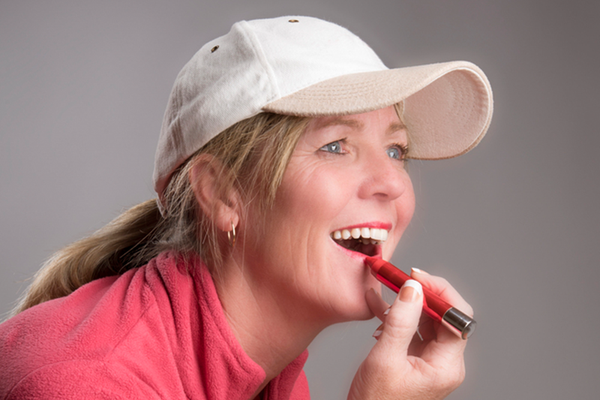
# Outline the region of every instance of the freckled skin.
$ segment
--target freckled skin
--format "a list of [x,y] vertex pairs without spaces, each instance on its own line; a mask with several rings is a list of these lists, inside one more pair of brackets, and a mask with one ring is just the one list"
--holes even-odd
[[406,131],[397,127],[400,123],[394,107],[366,113],[344,117],[320,118],[313,120],[299,141],[286,170],[273,207],[266,217],[250,215],[245,228],[246,244],[243,257],[244,265],[250,280],[269,296],[281,309],[307,321],[311,320],[324,326],[337,322],[371,318],[372,314],[365,301],[365,292],[372,287],[379,288],[379,283],[372,277],[358,255],[351,256],[331,239],[331,233],[342,228],[363,223],[382,223],[391,225],[388,239],[382,247],[382,256],[388,260],[412,217],[414,210],[414,191],[403,161],[395,157],[407,143]]
[[[413,343],[422,308],[422,298],[406,301],[410,292],[397,297],[391,308],[373,289],[380,286],[363,262],[364,255],[341,247],[330,236],[332,232],[348,227],[383,226],[390,228],[388,239],[379,249],[383,259],[389,259],[413,215],[415,203],[413,187],[400,156],[408,139],[392,106],[391,107],[359,115],[313,119],[300,139],[287,168],[273,206],[266,215],[254,215],[250,206],[248,217],[239,220],[238,242],[224,263],[217,289],[230,326],[246,353],[266,371],[266,378],[255,394],[302,352],[322,330],[333,323],[370,318],[375,314],[383,323],[381,334],[356,374],[348,395],[349,399],[442,398],[459,385],[465,375],[463,354],[466,342],[442,327],[423,327],[424,343]],[[449,303],[468,313],[473,312],[469,305],[444,279],[419,273],[417,278]]]

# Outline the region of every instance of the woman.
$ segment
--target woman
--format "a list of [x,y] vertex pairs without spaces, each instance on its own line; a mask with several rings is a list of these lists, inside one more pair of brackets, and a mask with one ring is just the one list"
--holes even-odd
[[413,340],[422,310],[422,282],[464,312],[473,310],[445,280],[415,270],[390,308],[380,297],[380,286],[363,263],[366,256],[390,258],[414,211],[414,193],[405,166],[406,158],[432,159],[453,157],[473,148],[486,132],[492,113],[491,89],[483,73],[471,63],[458,62],[388,70],[368,46],[342,27],[310,17],[284,17],[236,23],[228,34],[205,45],[182,70],[175,83],[166,112],[157,151],[154,178],[158,198],[136,206],[98,232],[61,250],[41,269],[14,316],[0,327],[1,348],[0,397],[8,399],[41,398],[117,398],[298,399],[310,397],[302,367],[307,357],[306,348],[318,333],[333,323],[377,317],[384,322],[374,335],[378,340],[356,374],[348,396],[353,399],[442,398],[461,383],[464,374],[463,353],[466,342],[439,326],[425,323],[419,327],[424,340]]

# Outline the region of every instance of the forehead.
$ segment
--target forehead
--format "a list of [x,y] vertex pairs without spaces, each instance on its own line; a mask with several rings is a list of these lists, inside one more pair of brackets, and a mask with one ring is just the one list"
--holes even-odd
[[351,129],[360,131],[376,127],[385,129],[388,134],[394,133],[400,131],[406,131],[406,127],[397,114],[395,107],[392,106],[387,108],[364,113],[344,116],[336,116],[320,117],[312,119],[308,126],[309,130],[317,131],[336,126],[347,127]]

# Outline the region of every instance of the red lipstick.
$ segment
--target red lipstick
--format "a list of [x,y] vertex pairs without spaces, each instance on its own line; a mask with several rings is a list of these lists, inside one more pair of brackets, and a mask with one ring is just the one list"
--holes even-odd
[[[454,333],[463,339],[470,337],[475,330],[476,326],[476,321],[470,317],[443,300],[429,289],[423,286],[423,311],[433,319],[441,323]],[[367,257],[364,262],[370,268],[372,273],[378,280],[397,293],[405,282],[411,278],[405,273],[394,266],[394,265],[379,258]]]

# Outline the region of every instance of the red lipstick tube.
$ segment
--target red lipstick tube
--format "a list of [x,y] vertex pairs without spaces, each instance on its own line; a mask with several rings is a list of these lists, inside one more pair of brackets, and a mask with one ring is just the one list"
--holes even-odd
[[[458,336],[465,340],[472,335],[476,327],[476,321],[470,317],[443,300],[429,289],[423,285],[423,311],[433,319],[441,323]],[[411,278],[407,274],[400,270],[390,263],[379,258],[367,257],[364,262],[370,268],[372,273],[378,280],[397,293],[405,282]]]

